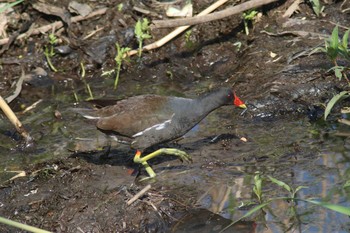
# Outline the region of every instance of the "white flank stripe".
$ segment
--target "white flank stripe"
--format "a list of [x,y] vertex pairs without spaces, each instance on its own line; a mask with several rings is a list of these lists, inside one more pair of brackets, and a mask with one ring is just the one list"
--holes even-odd
[[125,141],[118,139],[119,138],[115,135],[109,135],[110,138],[115,141],[120,143],[129,144],[127,143],[129,142]]
[[152,127],[147,128],[144,130],[133,135],[132,137],[137,137],[142,135],[146,132],[154,128],[156,129],[154,130],[161,130],[165,128],[167,124],[170,124],[172,120],[172,119],[175,114],[173,114],[171,118],[171,119],[165,121],[165,122],[151,126]]
[[169,123],[170,125],[171,121],[172,120],[168,120],[163,123],[153,126],[153,127],[157,126],[156,129],[157,130],[159,130],[164,129],[166,124]]

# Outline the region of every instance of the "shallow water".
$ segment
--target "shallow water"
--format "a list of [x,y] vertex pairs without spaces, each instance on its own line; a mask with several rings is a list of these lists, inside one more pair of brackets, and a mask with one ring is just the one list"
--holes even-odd
[[[269,175],[283,181],[292,187],[305,186],[309,187],[298,192],[298,199],[313,198],[344,206],[350,206],[349,188],[342,187],[349,178],[349,139],[335,135],[341,130],[345,134],[350,128],[335,124],[312,123],[305,117],[295,117],[275,119],[258,119],[251,117],[249,111],[241,116],[241,110],[237,110],[228,105],[212,113],[192,130],[175,146],[191,154],[194,160],[192,164],[182,164],[177,160],[161,157],[152,165],[158,175],[158,182],[169,187],[179,187],[184,196],[197,195],[196,206],[207,209],[228,219],[235,220],[244,215],[249,208],[239,208],[244,202],[257,200],[252,191],[254,174],[258,172],[265,176]],[[70,112],[68,108],[73,106],[73,97],[69,103],[62,102],[53,106],[51,100],[44,101],[32,113],[21,116],[25,124],[32,126],[31,131],[36,139],[37,146],[34,151],[24,152],[14,149],[17,142],[9,137],[3,135],[1,159],[0,164],[2,181],[6,180],[32,164],[53,159],[63,159],[71,154],[70,149],[78,144],[87,150],[99,148],[109,143],[89,122]],[[348,232],[350,226],[347,216],[300,201],[294,205],[285,201],[275,201],[264,209],[265,213],[259,212],[247,218],[257,223],[256,232],[281,232],[285,231],[308,232]],[[263,186],[264,199],[279,197],[289,195],[285,190],[264,179]],[[130,153],[125,146],[115,145],[113,149],[120,149],[118,153]],[[120,176],[116,182],[120,185],[131,179]],[[63,119],[54,117],[54,110],[60,110]],[[10,125],[3,121],[1,129],[10,129]],[[83,143],[86,138],[94,140]],[[241,141],[242,136],[246,138],[247,142]],[[116,169],[126,166],[122,163]]]
[[[310,123],[307,118],[265,121],[241,122],[235,128],[249,139],[247,143],[233,141],[229,144],[236,144],[236,148],[231,148],[220,153],[214,153],[215,149],[205,144],[200,157],[195,155],[194,160],[209,160],[199,167],[192,168],[186,180],[187,186],[191,183],[205,194],[198,196],[197,202],[198,206],[203,207],[228,219],[236,220],[245,214],[251,207],[239,208],[243,202],[252,201],[256,203],[257,199],[253,192],[254,174],[258,171],[265,176],[269,175],[286,183],[295,189],[299,186],[306,186],[308,187],[299,191],[297,197],[301,199],[314,198],[318,200],[350,207],[350,201],[349,188],[343,188],[344,183],[349,180],[350,154],[348,150],[349,142],[343,137],[334,136],[339,128],[346,131],[347,127],[332,125],[326,126],[315,123]],[[270,205],[264,208],[265,212],[258,212],[247,219],[256,221],[257,225],[256,232],[349,232],[349,217],[324,208],[300,201],[294,204],[284,201],[273,201]],[[287,191],[266,179],[263,182],[263,199],[289,196]]]

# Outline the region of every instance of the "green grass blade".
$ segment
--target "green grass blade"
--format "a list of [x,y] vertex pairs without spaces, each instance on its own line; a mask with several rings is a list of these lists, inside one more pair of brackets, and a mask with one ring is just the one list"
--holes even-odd
[[345,184],[344,183],[343,188],[345,188],[350,187],[350,180],[347,180]]
[[337,26],[333,29],[330,43],[330,47],[335,50],[337,50],[339,45],[339,39],[338,26]]
[[306,189],[310,187],[307,186],[299,186],[295,189],[295,193],[299,192],[298,191],[302,189]]
[[267,177],[271,180],[271,181],[279,186],[284,188],[285,189],[289,192],[291,193],[292,191],[291,187],[282,181],[278,180],[277,179],[270,176]]
[[350,207],[347,207],[339,205],[328,203],[318,201],[314,200],[306,199],[298,199],[298,200],[307,202],[323,207],[334,211],[342,214],[350,216]]
[[19,0],[12,3],[8,3],[4,5],[6,6],[1,7],[0,10],[0,14],[10,8],[24,1],[25,0]]
[[345,96],[350,93],[347,91],[343,91],[338,94],[334,96],[333,97],[328,103],[326,107],[324,115],[324,119],[326,120],[332,109],[336,103],[340,100],[344,98],[346,98],[349,96]]
[[231,223],[219,232],[221,233],[225,231],[229,228],[236,223],[249,216],[253,214],[263,208],[269,204],[270,204],[271,201],[270,201],[263,203],[256,206],[250,210],[240,218],[235,221]]
[[342,41],[342,46],[345,52],[346,51],[347,53],[348,46],[348,42],[349,34],[350,30],[347,30],[344,35]]
[[257,197],[260,203],[261,203],[262,199],[262,179],[259,172],[254,176],[254,183],[253,190]]
[[0,218],[0,223],[2,223],[11,226],[21,229],[25,230],[26,231],[37,233],[51,233],[48,231],[44,230],[34,227],[24,224],[17,222],[1,217]]

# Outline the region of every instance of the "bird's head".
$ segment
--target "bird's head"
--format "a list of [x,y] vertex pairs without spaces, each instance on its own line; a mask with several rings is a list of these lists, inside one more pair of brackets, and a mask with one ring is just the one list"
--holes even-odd
[[238,107],[244,109],[246,109],[247,108],[244,102],[234,93],[233,94],[233,104]]

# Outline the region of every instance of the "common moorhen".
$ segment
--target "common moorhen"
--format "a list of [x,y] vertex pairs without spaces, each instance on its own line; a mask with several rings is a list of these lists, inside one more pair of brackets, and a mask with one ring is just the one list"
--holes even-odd
[[161,154],[165,154],[178,156],[180,160],[191,161],[191,157],[186,153],[180,150],[171,148],[162,148],[145,156],[141,157],[141,153],[146,149],[154,145],[170,141],[178,138],[182,136],[191,129],[212,111],[224,105],[232,104],[241,108],[246,108],[244,102],[239,99],[231,89],[227,88],[220,88],[210,93],[202,95],[195,99],[154,95],[143,95],[131,97],[117,102],[113,105],[94,110],[77,108],[73,110],[86,118],[95,120],[97,128],[103,132],[117,137],[117,141],[129,142],[131,147],[137,150],[136,154],[133,162],[142,164],[151,178],[157,176],[152,168],[148,165],[147,161]]

